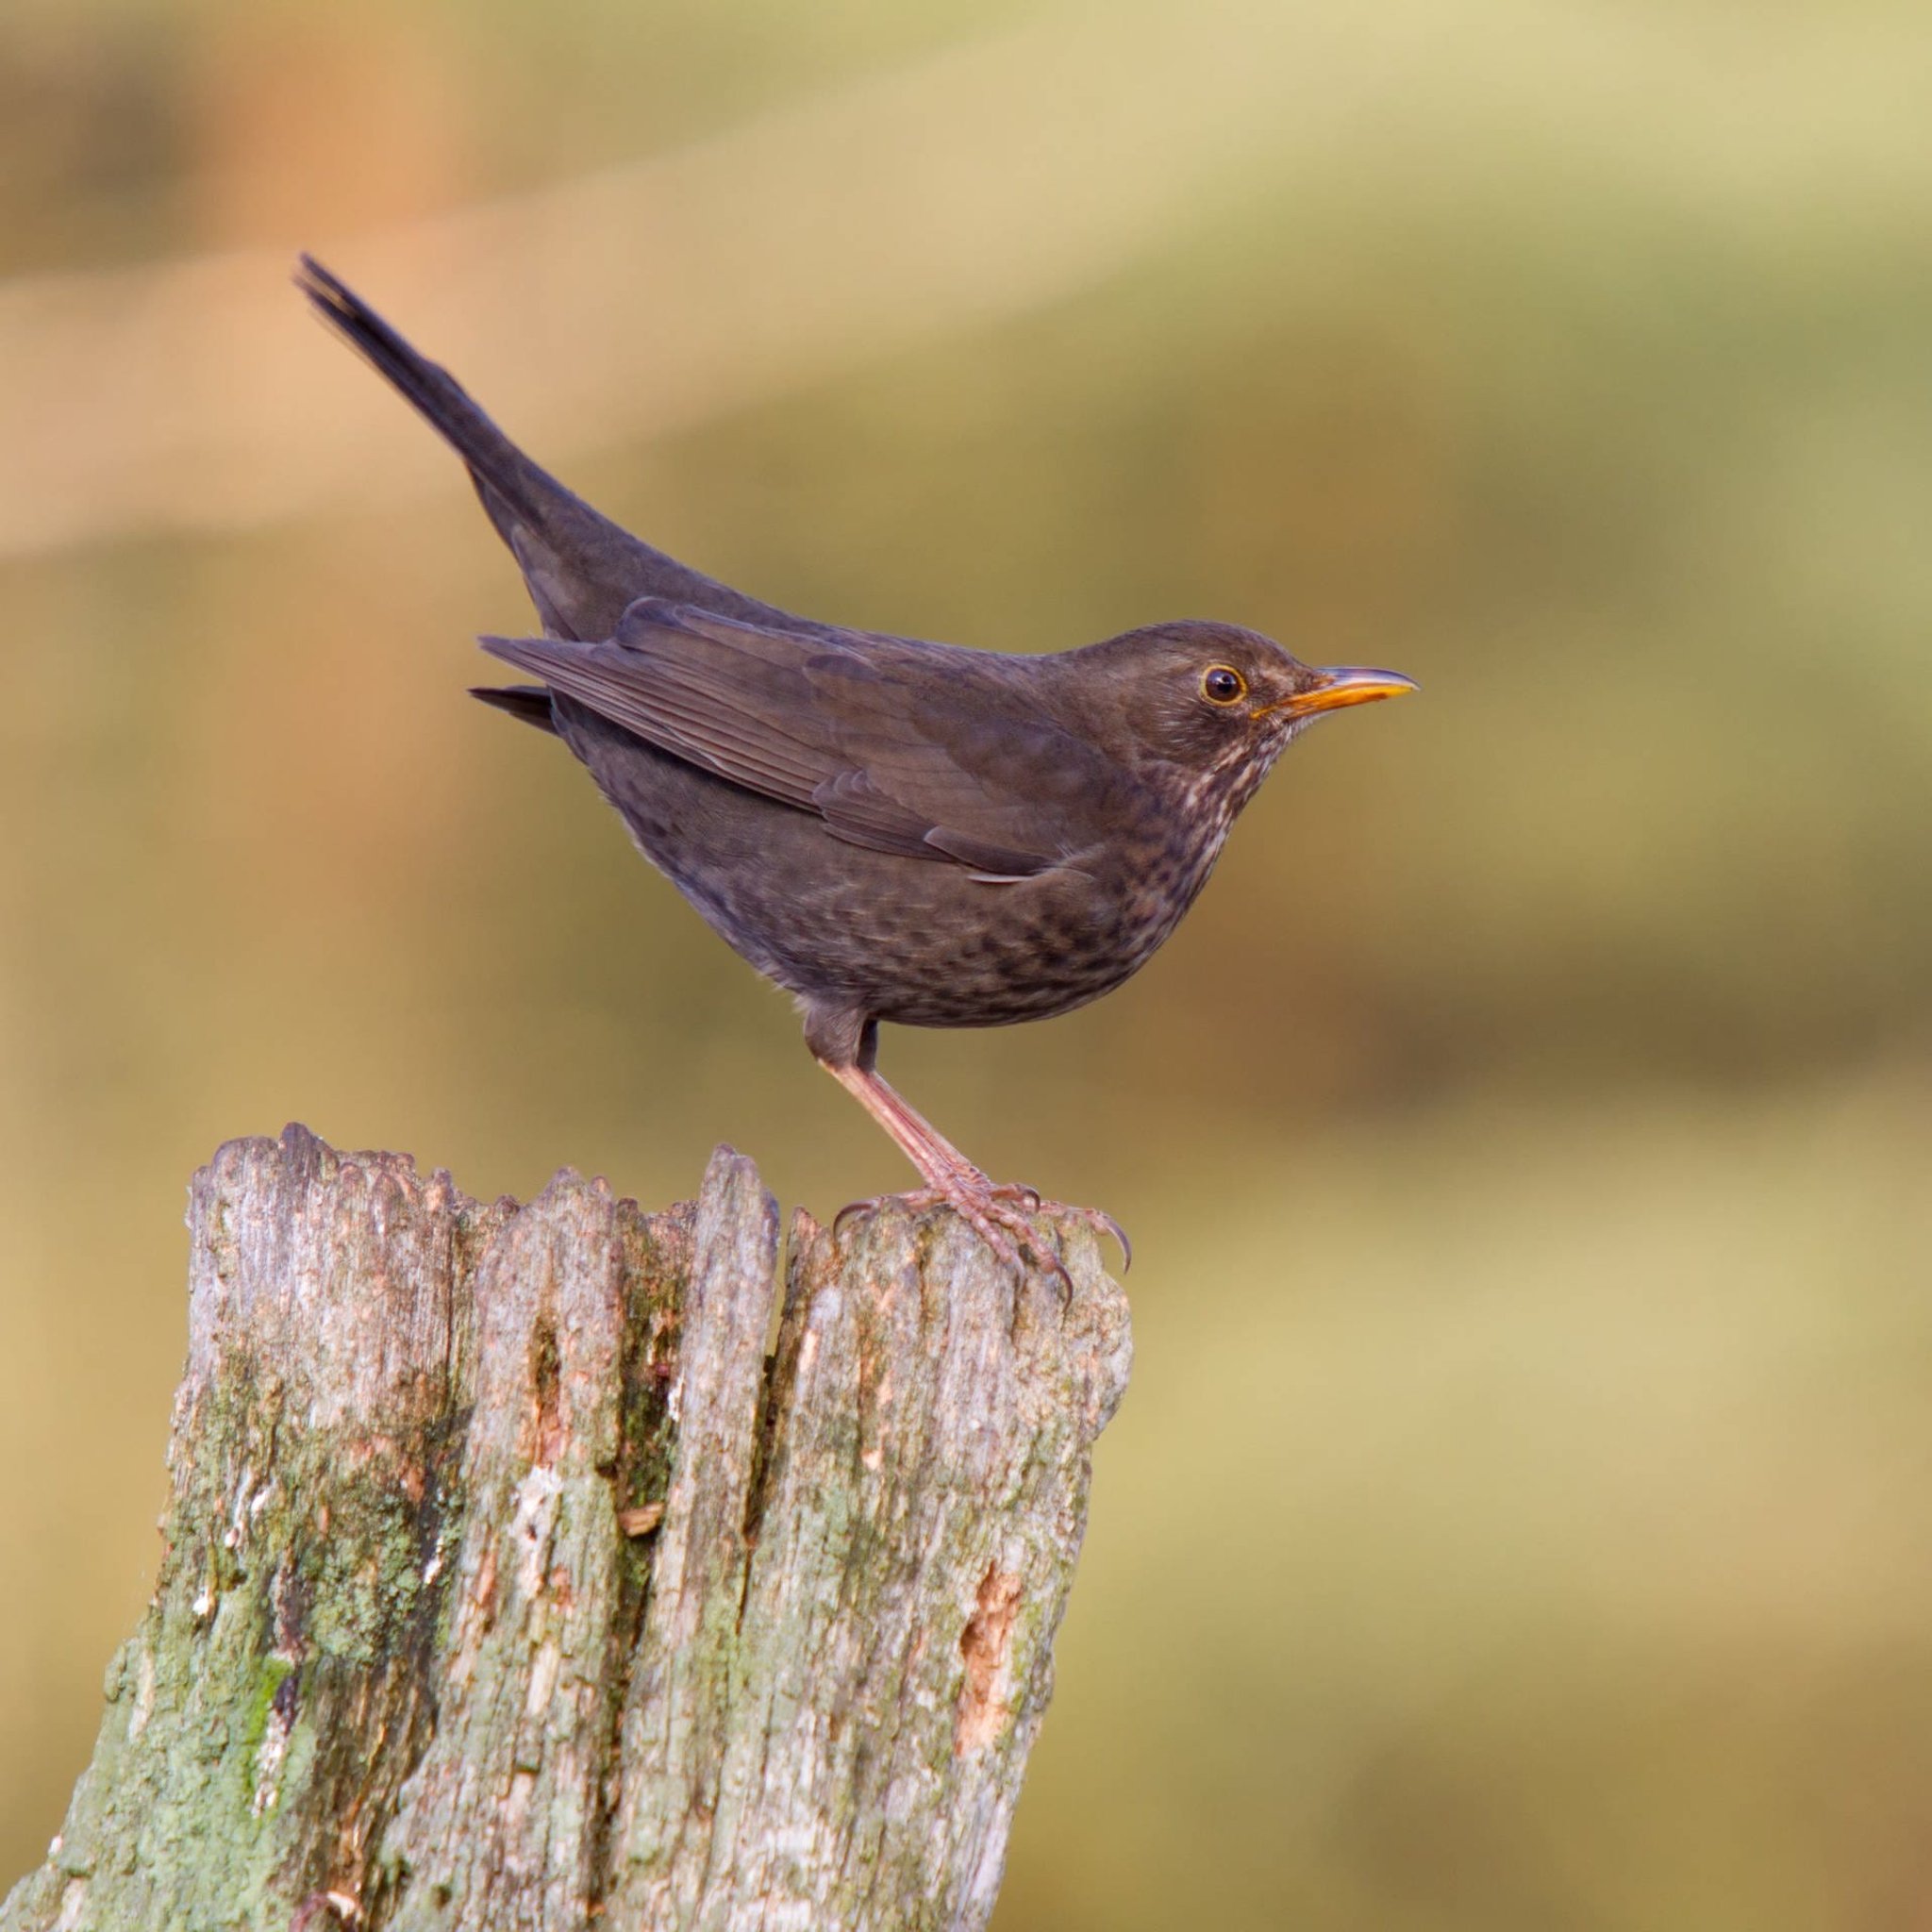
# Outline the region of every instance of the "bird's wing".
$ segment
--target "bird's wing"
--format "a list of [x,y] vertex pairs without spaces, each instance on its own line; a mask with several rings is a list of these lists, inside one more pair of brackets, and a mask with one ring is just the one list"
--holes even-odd
[[1094,749],[1051,723],[1017,715],[1011,703],[990,705],[978,680],[951,655],[912,664],[855,636],[852,641],[736,622],[686,606],[647,598],[630,607],[611,639],[591,645],[555,639],[483,639],[483,647],[654,746],[751,791],[820,817],[830,833],[851,843],[903,856],[956,862],[993,878],[1025,878],[1074,860],[1098,838],[1096,811],[1124,777]]

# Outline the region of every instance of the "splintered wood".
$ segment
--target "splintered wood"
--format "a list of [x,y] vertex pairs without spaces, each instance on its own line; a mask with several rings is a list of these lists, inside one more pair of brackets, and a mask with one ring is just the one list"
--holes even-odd
[[47,1859],[0,1907],[0,1932],[342,1925],[534,1932],[982,1927],[991,1914],[1024,1767],[1051,1691],[1052,1652],[1084,1530],[1092,1443],[1123,1394],[1131,1353],[1125,1305],[1082,1226],[1058,1228],[1071,1280],[1014,1277],[957,1218],[884,1208],[835,1235],[798,1216],[781,1294],[776,1212],[749,1160],[719,1149],[696,1203],[653,1215],[569,1173],[528,1206],[478,1203],[393,1154],[339,1155],[295,1126],[278,1140],[230,1142],[192,1183],[188,1367],[175,1405],[165,1553],[154,1604],[112,1666],[97,1749]]

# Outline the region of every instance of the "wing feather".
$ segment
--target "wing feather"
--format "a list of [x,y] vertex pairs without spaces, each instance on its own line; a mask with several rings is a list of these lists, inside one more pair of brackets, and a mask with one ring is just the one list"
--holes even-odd
[[1003,882],[1023,879],[1073,861],[1100,836],[1088,809],[1126,777],[1086,742],[1049,722],[1016,709],[1010,690],[994,690],[965,653],[914,661],[894,656],[894,641],[755,625],[654,598],[630,606],[611,639],[591,644],[555,639],[482,639],[483,647],[646,742],[737,785],[821,818],[829,833],[854,845],[964,867]]

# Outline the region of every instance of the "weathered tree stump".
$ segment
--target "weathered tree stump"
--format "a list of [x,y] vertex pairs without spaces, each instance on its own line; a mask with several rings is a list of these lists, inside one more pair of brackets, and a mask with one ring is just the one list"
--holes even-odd
[[956,1218],[881,1208],[838,1239],[798,1215],[780,1302],[776,1211],[749,1161],[721,1148],[696,1204],[652,1215],[568,1173],[529,1206],[482,1205],[393,1154],[339,1155],[292,1126],[279,1140],[230,1142],[192,1185],[189,1360],[174,1410],[164,1559],[153,1605],[110,1668],[98,1745],[47,1859],[0,1907],[3,1932],[223,1928],[741,1928],[980,1927],[991,1913],[1023,1769],[1051,1690],[1052,1651],[1084,1530],[1091,1444],[1122,1396],[1131,1350],[1125,1307],[1084,1229],[1062,1230],[1074,1295],[1049,1277],[1017,1283]]

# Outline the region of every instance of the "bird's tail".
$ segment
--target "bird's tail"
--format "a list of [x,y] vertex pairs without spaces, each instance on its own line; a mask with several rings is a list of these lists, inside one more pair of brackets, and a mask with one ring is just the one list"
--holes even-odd
[[349,287],[311,257],[303,255],[294,280],[318,313],[403,395],[464,459],[488,514],[515,557],[547,633],[590,641],[609,636],[626,606],[641,595],[666,595],[729,611],[749,601],[678,563],[606,519],[523,453],[447,372],[423,356]]
[[472,687],[469,694],[520,721],[554,734],[557,730],[550,690],[545,687],[519,685],[505,687]]

